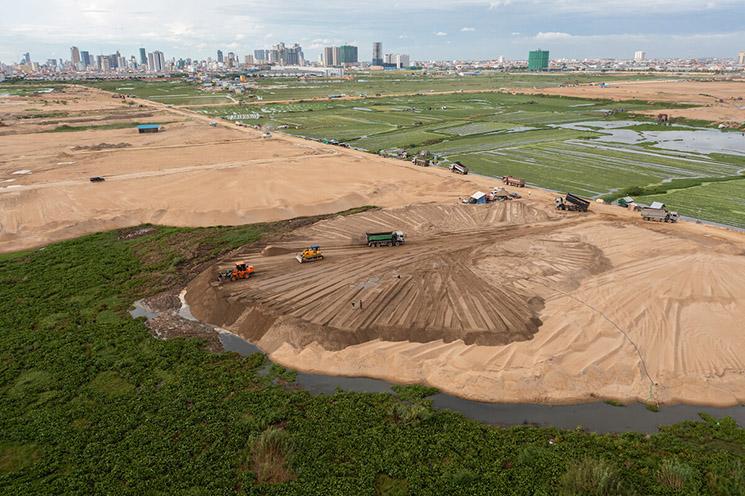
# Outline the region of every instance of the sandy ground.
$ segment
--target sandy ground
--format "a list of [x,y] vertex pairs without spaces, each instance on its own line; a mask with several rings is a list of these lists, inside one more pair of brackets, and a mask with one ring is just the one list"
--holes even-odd
[[[591,214],[559,214],[552,208],[552,194],[526,189],[522,200],[482,207],[458,205],[457,197],[495,185],[494,179],[453,174],[285,136],[263,139],[257,131],[222,123],[213,129],[207,117],[143,101],[122,102],[101,91],[69,88],[63,95],[0,99],[0,251],[13,251],[102,230],[150,222],[186,226],[240,224],[330,213],[371,203],[385,209],[331,220],[300,229],[264,252],[239,254],[257,265],[257,278],[221,286],[213,284],[217,265],[191,283],[187,297],[197,317],[233,330],[257,342],[275,361],[304,370],[334,374],[380,377],[398,382],[425,382],[457,395],[489,401],[571,402],[598,398],[731,405],[745,401],[745,341],[741,323],[745,318],[745,235],[689,223],[662,225],[643,223],[637,215],[615,207],[593,205]],[[81,125],[141,121],[143,112],[149,121],[169,122],[163,134],[141,135],[131,128],[58,133],[42,132],[62,123]],[[403,247],[369,249],[361,240],[366,229],[403,228],[410,241]],[[294,261],[294,253],[310,242],[321,242],[328,257],[320,263],[301,265]],[[65,117],[27,117],[64,108]],[[104,183],[90,183],[92,174],[106,176]]]
[[[745,236],[714,228],[689,224],[661,225],[646,223],[616,207],[593,206],[594,213],[559,215],[547,208],[549,196],[535,191],[531,199],[493,205],[421,204],[328,220],[297,231],[292,238],[258,252],[241,253],[202,274],[188,287],[187,298],[196,317],[233,331],[258,344],[277,362],[309,372],[380,378],[396,382],[425,382],[449,393],[476,400],[499,402],[576,402],[604,398],[663,403],[696,403],[729,406],[745,402],[745,340],[741,323],[745,317]],[[399,248],[368,248],[361,237],[366,229],[404,229],[410,240]],[[255,264],[258,276],[250,280],[219,284],[214,279],[217,271],[240,259]],[[312,264],[297,264],[292,255],[311,242],[321,243],[327,258]]]
[[[0,119],[4,124],[0,144],[0,252],[29,248],[87,233],[145,223],[191,226],[242,224],[331,213],[366,204],[401,206],[416,201],[455,198],[460,194],[469,194],[478,186],[444,171],[426,171],[405,162],[375,158],[368,154],[285,136],[263,139],[258,131],[225,123],[215,128],[209,126],[209,118],[186,111],[137,100],[130,106],[98,90],[69,88],[64,94],[43,95],[48,102],[67,100],[42,106],[37,98],[6,97],[0,101]],[[150,113],[149,122],[169,122],[161,134],[138,134],[134,128],[64,132],[38,132],[49,117],[19,119],[24,113],[55,112],[63,107],[68,116],[54,119],[53,126],[71,121],[70,125],[103,125],[121,121],[126,114]],[[89,176],[105,176],[105,183],[90,183]]]
[[570,87],[564,87],[529,89],[517,88],[514,92],[567,96],[583,98],[597,98],[617,100],[636,100],[682,103],[698,105],[694,108],[658,110],[639,113],[657,116],[658,113],[667,113],[672,117],[679,117],[728,123],[740,125],[745,124],[745,81],[709,81],[666,80],[664,81],[631,81],[610,83],[604,88],[597,85],[582,85]]

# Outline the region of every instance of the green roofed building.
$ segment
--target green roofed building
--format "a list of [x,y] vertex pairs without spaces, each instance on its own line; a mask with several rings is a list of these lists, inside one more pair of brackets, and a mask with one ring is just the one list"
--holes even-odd
[[339,65],[343,65],[358,64],[358,48],[355,46],[347,45],[343,45],[339,47]]
[[529,51],[528,66],[529,71],[544,71],[548,69],[549,63],[549,51],[539,50]]

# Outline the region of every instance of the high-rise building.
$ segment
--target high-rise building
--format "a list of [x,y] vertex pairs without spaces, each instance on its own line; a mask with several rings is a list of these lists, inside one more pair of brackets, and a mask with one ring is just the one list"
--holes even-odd
[[262,63],[267,61],[267,50],[261,49],[256,49],[258,50],[254,50],[254,58],[257,63]]
[[332,54],[333,66],[339,66],[341,57],[340,51],[340,47],[336,46],[337,47],[333,47]]
[[24,65],[30,65],[31,63],[30,53],[28,52],[27,52],[23,54],[23,56],[21,62]]
[[153,69],[157,72],[163,71],[165,68],[165,60],[163,52],[157,50],[153,52],[153,61],[154,65]]
[[224,58],[223,53],[221,50],[217,50],[217,61],[218,63],[222,63],[224,62]]
[[244,58],[244,63],[246,66],[250,66],[254,65],[254,56],[252,55],[246,55]]
[[73,46],[72,48],[71,46],[71,61],[74,66],[76,66],[81,63],[80,54],[78,47]]
[[80,52],[81,62],[84,67],[86,67],[91,66],[93,62],[89,52],[87,51],[82,51]]
[[382,42],[374,42],[373,45],[372,58],[372,62],[371,60],[373,66],[382,66],[384,62],[383,55],[383,51]]
[[358,63],[358,47],[349,45],[343,45],[339,47],[339,52],[338,61],[336,65],[350,65]]
[[269,51],[269,62],[287,66],[292,65],[304,65],[305,61],[303,52],[301,46],[296,43],[291,47],[287,47],[284,43],[281,42],[271,48],[273,49]]
[[742,51],[738,53],[738,64],[741,65],[745,65],[745,51]]
[[634,60],[637,62],[641,62],[646,60],[646,52],[644,51],[636,51],[634,54]]
[[384,61],[384,67],[393,67],[398,68],[409,67],[410,63],[410,59],[409,55],[403,54],[385,54]]
[[325,66],[330,67],[338,65],[338,63],[334,57],[334,47],[325,47],[323,51],[323,62]]
[[140,48],[139,50],[140,60],[140,64],[144,66],[145,64],[146,66],[148,61],[147,56],[146,49],[144,48]]
[[148,70],[151,71],[155,71],[155,66],[154,55],[152,52],[147,54],[148,60]]
[[529,71],[543,71],[548,69],[549,65],[549,51],[541,50],[529,51],[528,66]]

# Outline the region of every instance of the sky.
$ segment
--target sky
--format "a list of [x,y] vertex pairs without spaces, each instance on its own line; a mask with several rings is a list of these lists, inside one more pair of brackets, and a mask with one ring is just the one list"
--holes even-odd
[[137,53],[139,47],[163,51],[167,57],[215,58],[217,49],[243,56],[281,41],[301,44],[307,60],[316,60],[323,47],[347,43],[359,46],[359,59],[370,60],[373,41],[382,41],[384,53],[407,53],[414,60],[483,60],[504,56],[510,59],[526,59],[528,50],[539,48],[551,50],[551,58],[631,58],[636,50],[645,50],[651,58],[692,57],[736,57],[737,52],[745,49],[745,0],[331,0],[28,0],[20,1],[0,0],[0,62],[17,62],[27,50],[35,62],[53,58],[69,59],[71,45],[96,55],[118,51],[127,56]]

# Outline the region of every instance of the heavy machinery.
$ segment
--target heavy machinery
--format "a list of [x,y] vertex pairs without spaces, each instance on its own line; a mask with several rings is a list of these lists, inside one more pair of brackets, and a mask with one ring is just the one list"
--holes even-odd
[[586,212],[589,209],[590,201],[570,193],[567,193],[565,197],[555,197],[555,205],[558,210]]
[[255,267],[244,262],[236,263],[234,269],[227,269],[219,273],[218,274],[218,281],[235,281],[241,279],[249,279],[255,272]]
[[525,180],[523,179],[511,176],[503,176],[502,179],[504,184],[509,186],[518,187],[525,187]]
[[463,175],[467,175],[469,171],[468,167],[461,163],[461,162],[458,161],[451,164],[449,168],[451,172]]
[[296,260],[300,263],[311,262],[322,260],[324,257],[321,252],[320,245],[314,244],[304,250],[296,256]]
[[436,165],[433,155],[426,150],[422,150],[412,159],[412,163],[419,166],[427,167],[432,165]]
[[388,231],[386,232],[366,233],[368,247],[393,246],[398,246],[405,243],[405,234],[401,231]]
[[645,221],[667,222],[674,223],[678,221],[679,217],[678,212],[674,212],[668,211],[665,205],[659,202],[655,202],[649,207],[645,207],[641,209],[641,216]]

